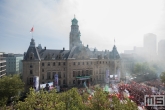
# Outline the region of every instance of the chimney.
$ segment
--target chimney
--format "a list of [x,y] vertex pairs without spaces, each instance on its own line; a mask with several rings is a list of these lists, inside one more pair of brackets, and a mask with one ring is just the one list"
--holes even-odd
[[88,44],[87,47],[88,49]]
[[46,51],[46,46],[45,49]]
[[65,50],[64,46],[63,48],[63,52]]

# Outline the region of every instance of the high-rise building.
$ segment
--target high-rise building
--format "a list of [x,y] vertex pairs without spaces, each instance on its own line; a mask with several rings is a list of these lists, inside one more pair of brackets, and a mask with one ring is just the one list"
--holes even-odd
[[69,86],[82,86],[86,80],[87,84],[92,84],[104,82],[104,78],[105,76],[106,70],[109,70],[109,74],[114,76],[118,73],[119,74],[121,70],[120,57],[117,50],[115,44],[111,51],[108,50],[104,51],[99,51],[95,48],[92,52],[89,48],[87,44],[87,46],[82,45],[80,38],[80,33],[78,23],[78,21],[75,17],[72,21],[70,36],[69,43],[69,50],[65,50],[65,48],[64,48],[60,50],[55,50],[44,48],[40,45],[36,48],[35,42],[33,38],[31,40],[30,45],[27,51],[24,55],[23,64],[23,80],[25,83],[27,87],[31,87],[33,84],[33,80],[34,76],[40,77],[39,78],[39,82],[40,84],[52,82],[53,81],[57,85],[62,86],[60,87]]
[[157,54],[156,49],[157,51],[156,47],[157,49],[156,43],[157,45],[156,35],[152,33],[147,33],[149,34],[145,34],[144,37],[144,43],[143,41],[144,47],[144,52],[145,52],[144,56],[149,59],[152,59],[156,57],[156,52]]
[[6,65],[7,63],[6,67],[6,71],[7,75],[12,74],[21,74],[22,72],[22,65],[23,55],[22,54],[18,54],[8,53],[10,54],[5,54],[6,60]]
[[0,78],[5,75],[6,75],[6,60],[4,56],[4,53],[2,52],[0,52]]
[[164,59],[165,59],[165,40],[161,40],[160,42],[159,40],[158,47],[158,55],[161,60]]

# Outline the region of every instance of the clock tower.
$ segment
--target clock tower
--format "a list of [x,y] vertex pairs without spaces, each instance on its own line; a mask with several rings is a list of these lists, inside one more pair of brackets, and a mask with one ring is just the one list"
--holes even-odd
[[70,51],[72,48],[72,47],[77,46],[83,45],[82,44],[82,43],[80,39],[81,34],[79,30],[78,21],[74,16],[74,20],[73,18],[72,21],[70,22],[72,22],[70,36],[70,37],[69,41],[70,39],[69,43],[70,41],[69,46]]

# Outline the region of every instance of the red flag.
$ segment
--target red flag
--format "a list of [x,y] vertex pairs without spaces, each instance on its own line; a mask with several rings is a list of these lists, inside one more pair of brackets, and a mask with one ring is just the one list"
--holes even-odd
[[33,26],[30,31],[31,32],[35,31],[34,30]]

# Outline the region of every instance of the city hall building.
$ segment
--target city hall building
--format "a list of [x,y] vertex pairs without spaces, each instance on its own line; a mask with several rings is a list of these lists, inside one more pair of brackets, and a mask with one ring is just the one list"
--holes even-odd
[[54,75],[58,73],[58,84],[60,87],[71,86],[82,86],[84,81],[86,80],[87,84],[92,84],[103,83],[106,75],[105,75],[107,70],[109,70],[109,74],[115,78],[115,74],[122,77],[122,75],[120,75],[121,67],[121,63],[119,54],[115,45],[114,46],[111,51],[107,50],[103,51],[99,51],[95,48],[94,50],[90,50],[88,46],[84,46],[81,41],[80,38],[81,35],[79,29],[78,21],[75,17],[72,21],[71,30],[69,38],[69,50],[65,50],[65,48],[64,48],[60,50],[55,50],[44,48],[40,45],[36,48],[35,41],[32,37],[28,50],[25,52],[23,62],[23,80],[25,83],[27,87],[29,87],[33,85],[33,77],[38,75],[39,79],[39,83],[42,84],[52,82],[54,81]]

